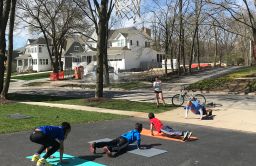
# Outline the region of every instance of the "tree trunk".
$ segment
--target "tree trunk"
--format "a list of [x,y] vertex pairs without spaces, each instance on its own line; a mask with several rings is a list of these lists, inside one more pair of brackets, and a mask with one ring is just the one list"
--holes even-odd
[[96,79],[96,83],[95,98],[98,98],[103,97],[103,63],[104,55],[106,47],[106,40],[107,30],[106,26],[107,20],[107,5],[108,1],[106,0],[105,0],[101,2],[101,7],[99,12],[98,31],[97,51],[97,60]]
[[191,74],[192,73],[192,69],[191,66],[193,62],[193,58],[195,47],[195,39],[197,30],[197,26],[196,25],[194,32],[192,42],[190,55],[189,68],[189,73]]
[[12,0],[12,3],[10,17],[9,33],[8,40],[8,49],[7,66],[7,73],[5,81],[3,90],[1,94],[1,98],[6,98],[8,93],[11,76],[12,68],[13,45],[13,34],[15,18],[15,14],[16,2],[18,0]]
[[[199,37],[198,28],[197,29],[196,36],[197,41],[196,39],[197,43],[197,58],[198,66],[198,70],[200,70],[201,69],[200,64],[200,50]],[[197,25],[197,27],[200,26],[198,25]]]
[[253,31],[253,40],[254,38],[253,45],[253,51],[254,63],[252,61],[251,64],[254,64],[256,63],[256,28],[254,28]]
[[166,30],[165,35],[165,62],[164,60],[165,64],[165,75],[167,76],[168,71],[167,70],[167,57],[169,53],[169,27],[167,22],[166,20],[166,23],[165,32]]
[[183,23],[182,18],[183,20],[182,16],[183,0],[179,0],[179,19],[180,23],[179,36],[179,52],[177,60],[178,69],[178,73],[179,77],[181,73],[180,68],[180,66],[181,62],[180,64],[182,53],[181,54],[182,50],[182,25]]
[[108,26],[108,20],[106,23],[106,28],[107,30],[106,34],[107,32],[106,39],[105,50],[103,62],[104,62],[104,73],[105,83],[108,87],[109,83],[110,85],[109,72],[108,59],[108,55],[107,51],[108,47],[108,41],[109,35],[108,37],[109,33]]
[[217,56],[218,52],[218,39],[217,32],[217,28],[218,27],[214,26],[214,30],[215,40],[215,49],[214,62],[214,67],[216,67]]

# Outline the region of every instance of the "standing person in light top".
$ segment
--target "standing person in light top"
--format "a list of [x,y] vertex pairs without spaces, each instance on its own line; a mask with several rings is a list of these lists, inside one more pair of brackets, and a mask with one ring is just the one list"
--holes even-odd
[[160,79],[158,78],[160,77],[156,77],[154,83],[153,81],[153,86],[156,100],[157,106],[158,108],[159,106],[159,97],[162,101],[164,106],[165,106],[165,101],[163,95],[162,89],[161,85],[162,87],[162,83]]
[[[54,153],[58,150],[60,150],[60,163],[64,163],[63,161],[64,145],[63,143],[67,136],[70,132],[71,131],[71,127],[69,123],[68,122],[64,122],[59,126],[42,126],[35,128],[35,129],[30,136],[30,140],[35,143],[42,145],[38,151],[32,156],[32,160],[34,163],[35,161],[37,166],[52,166],[45,160],[48,158]],[[47,152],[40,160],[40,156],[42,152],[46,150],[47,148]]]

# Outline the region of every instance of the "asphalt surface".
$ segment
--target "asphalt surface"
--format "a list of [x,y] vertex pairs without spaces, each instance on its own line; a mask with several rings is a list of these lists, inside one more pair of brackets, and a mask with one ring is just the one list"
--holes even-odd
[[[79,156],[84,159],[111,166],[172,166],[226,166],[251,166],[255,164],[256,144],[256,134],[219,129],[194,125],[171,123],[166,123],[175,129],[182,130],[191,130],[195,136],[200,139],[196,141],[182,143],[173,141],[157,139],[150,137],[142,136],[142,144],[149,145],[155,148],[166,150],[169,152],[149,158],[144,157],[133,154],[127,153],[122,154],[115,158],[109,158],[104,155],[92,155],[89,151],[87,142],[103,138],[114,138],[127,131],[133,129],[135,122],[142,122],[145,128],[149,128],[148,123],[145,119],[131,118],[120,120],[106,121],[72,126],[72,131],[65,143],[65,153],[75,156]],[[31,163],[28,159],[24,158],[33,154],[39,146],[29,141],[30,132],[22,132],[18,133],[10,134],[0,136],[0,161],[2,166],[24,166],[31,165]]]

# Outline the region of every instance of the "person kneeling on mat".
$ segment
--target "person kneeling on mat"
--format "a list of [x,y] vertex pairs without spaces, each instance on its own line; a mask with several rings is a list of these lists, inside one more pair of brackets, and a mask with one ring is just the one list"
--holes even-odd
[[180,136],[178,137],[183,137],[183,141],[188,140],[192,134],[192,132],[190,131],[179,131],[175,130],[169,126],[164,126],[162,122],[157,118],[156,119],[154,113],[150,113],[149,112],[148,117],[150,121],[150,125],[151,135],[154,136],[153,129],[155,129],[158,133],[162,133],[167,136],[171,137]]
[[[96,153],[96,148],[103,148],[103,150],[107,155],[108,157],[112,157],[122,150],[126,149],[128,146],[128,145],[137,141],[137,148],[140,149],[141,138],[142,124],[140,123],[136,123],[135,125],[135,129],[130,131],[123,134],[117,138],[107,142],[95,142],[91,144],[90,145],[90,149],[91,153]],[[114,152],[116,153],[113,153]]]
[[210,116],[212,116],[212,110],[210,109],[206,109],[206,108],[202,103],[201,105],[200,101],[194,98],[190,100],[189,100],[186,106],[185,107],[185,118],[189,117],[188,116],[188,112],[190,111],[194,113],[195,114],[201,115],[200,116],[201,121],[203,119],[203,115]]
[[[68,122],[64,122],[59,126],[42,126],[35,128],[35,129],[30,136],[30,140],[35,143],[42,145],[40,149],[33,155],[32,160],[32,161],[37,163],[35,164],[38,166],[52,166],[45,160],[48,158],[59,149],[60,149],[60,163],[64,163],[63,161],[64,145],[63,143],[67,136],[70,132],[71,131],[71,127],[69,123]],[[47,149],[47,151],[45,155],[40,160],[40,156],[42,152]]]

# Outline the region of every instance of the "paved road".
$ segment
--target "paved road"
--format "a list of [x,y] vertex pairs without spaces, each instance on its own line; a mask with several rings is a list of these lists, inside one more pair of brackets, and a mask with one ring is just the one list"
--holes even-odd
[[[182,143],[178,142],[163,140],[142,136],[142,144],[151,145],[155,148],[166,150],[169,152],[149,158],[144,157],[128,153],[124,153],[116,158],[109,158],[105,156],[94,156],[89,153],[87,142],[102,138],[114,138],[126,131],[132,129],[136,122],[142,122],[145,128],[149,128],[148,123],[145,119],[132,118],[128,118],[123,120],[118,120],[108,121],[72,126],[72,131],[65,144],[66,148],[65,149],[66,153],[99,163],[111,166],[170,166],[168,165],[178,166],[251,166],[255,164],[256,145],[255,138],[256,134],[252,134],[219,129],[212,128],[193,125],[188,125],[173,123],[165,123],[172,126],[176,129],[183,130],[189,130],[193,131],[194,136],[198,136],[199,140],[191,142]],[[13,134],[3,135],[0,136],[0,161],[3,166],[21,166],[31,165],[30,161],[24,158],[33,154],[38,147],[38,146],[29,141],[29,136],[30,132],[22,132]]]

